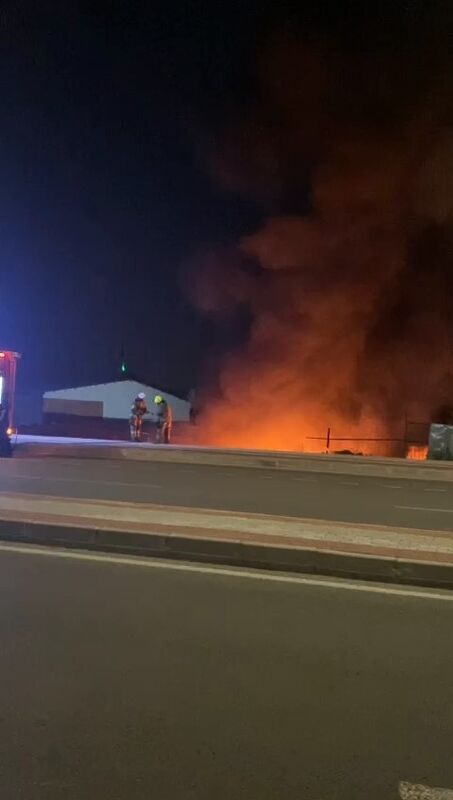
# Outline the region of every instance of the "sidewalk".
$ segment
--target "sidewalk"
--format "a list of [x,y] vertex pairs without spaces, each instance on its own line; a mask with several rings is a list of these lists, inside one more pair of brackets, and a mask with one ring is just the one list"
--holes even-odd
[[0,494],[0,539],[58,546],[73,547],[264,568],[436,586],[453,587],[453,532],[418,530],[369,525],[358,525],[253,514],[231,513],[142,504],[68,499],[20,494]]
[[400,458],[367,457],[363,456],[317,454],[273,451],[254,451],[184,446],[165,446],[96,440],[64,439],[45,437],[19,436],[14,451],[14,456],[18,458],[103,459],[154,462],[262,469],[275,469],[294,472],[313,472],[448,482],[453,482],[453,462],[435,461],[413,461]]

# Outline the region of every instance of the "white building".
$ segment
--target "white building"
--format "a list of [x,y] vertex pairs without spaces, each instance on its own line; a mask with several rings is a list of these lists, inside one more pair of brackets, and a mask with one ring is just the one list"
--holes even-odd
[[190,418],[190,402],[156,388],[131,380],[119,380],[113,382],[88,386],[46,392],[43,396],[43,412],[46,417],[65,415],[72,417],[87,417],[108,420],[125,420],[129,418],[131,406],[135,397],[141,392],[145,392],[147,405],[150,412],[149,420],[154,418],[154,396],[159,395],[164,397],[172,408],[174,422],[188,422]]

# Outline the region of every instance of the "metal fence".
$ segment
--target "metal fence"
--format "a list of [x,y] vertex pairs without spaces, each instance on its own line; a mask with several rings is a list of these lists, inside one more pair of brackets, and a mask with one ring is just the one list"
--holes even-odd
[[412,421],[405,419],[401,438],[397,438],[339,436],[334,433],[331,427],[327,427],[325,436],[312,436],[304,438],[307,445],[304,450],[309,449],[311,443],[317,442],[319,447],[318,451],[328,453],[385,456],[420,458],[425,458],[427,453],[429,437],[430,423]]

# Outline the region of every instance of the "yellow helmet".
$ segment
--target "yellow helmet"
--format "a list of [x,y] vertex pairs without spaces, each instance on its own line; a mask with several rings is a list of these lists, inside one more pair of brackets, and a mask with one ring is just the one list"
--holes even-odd
[[163,397],[160,395],[156,395],[154,398],[154,402],[155,404],[159,404],[163,403]]

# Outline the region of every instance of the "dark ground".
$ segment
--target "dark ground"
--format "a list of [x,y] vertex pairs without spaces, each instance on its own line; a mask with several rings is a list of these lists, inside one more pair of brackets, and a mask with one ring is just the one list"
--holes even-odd
[[0,784],[2,797],[18,800],[138,800],[214,800],[396,800],[399,779],[453,787],[453,680],[453,602],[382,594],[237,577],[29,554],[19,553],[0,550],[0,640],[2,645],[0,704]]

